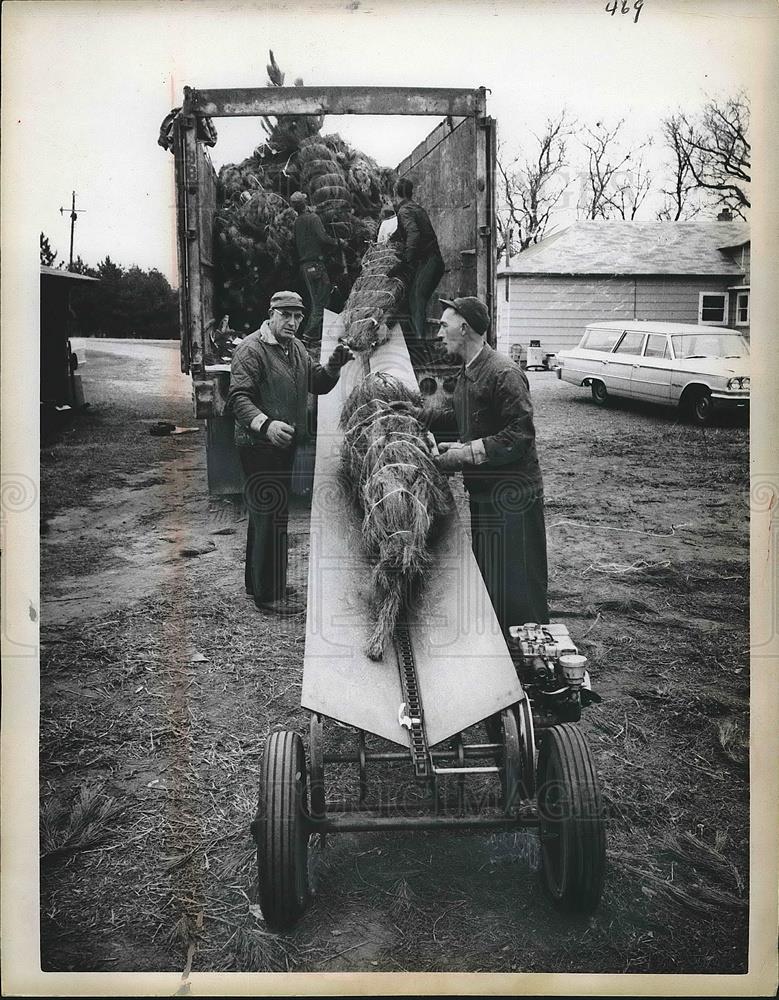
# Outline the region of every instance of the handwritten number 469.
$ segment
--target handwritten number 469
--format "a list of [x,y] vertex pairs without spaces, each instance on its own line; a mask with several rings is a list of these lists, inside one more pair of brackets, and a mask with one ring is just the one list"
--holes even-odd
[[628,14],[635,10],[634,24],[638,22],[644,0],[637,0],[631,5],[629,0],[621,0],[621,6],[619,0],[612,0],[606,4],[605,11],[613,16],[619,10],[621,14]]

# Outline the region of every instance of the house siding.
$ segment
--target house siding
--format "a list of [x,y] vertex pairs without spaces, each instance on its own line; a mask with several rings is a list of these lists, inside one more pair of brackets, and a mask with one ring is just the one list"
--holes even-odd
[[[734,282],[733,276],[713,277],[666,277],[638,276],[634,277],[537,275],[504,275],[499,278],[497,337],[497,349],[508,354],[514,345],[528,346],[530,339],[538,339],[545,352],[552,353],[577,346],[586,325],[599,320],[638,319],[691,323],[698,323],[699,292],[725,292]],[[510,284],[506,301],[506,281]]]

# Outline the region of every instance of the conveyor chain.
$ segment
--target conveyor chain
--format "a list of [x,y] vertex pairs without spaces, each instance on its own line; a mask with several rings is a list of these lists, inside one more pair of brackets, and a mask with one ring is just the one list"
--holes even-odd
[[428,778],[431,773],[431,764],[424,724],[422,707],[418,684],[415,660],[408,625],[400,622],[395,629],[394,640],[406,713],[406,717],[403,723],[410,731],[410,749],[415,775],[420,778]]

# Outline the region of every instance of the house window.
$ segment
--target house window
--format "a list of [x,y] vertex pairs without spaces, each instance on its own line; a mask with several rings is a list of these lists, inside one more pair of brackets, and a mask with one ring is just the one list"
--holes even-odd
[[740,326],[745,326],[749,324],[749,291],[739,291],[736,296],[736,312],[735,325]]
[[727,293],[701,292],[699,295],[699,313],[698,320],[700,324],[715,325],[726,325],[728,317],[727,302]]
[[510,297],[510,279],[508,275],[505,278],[505,301],[509,303]]

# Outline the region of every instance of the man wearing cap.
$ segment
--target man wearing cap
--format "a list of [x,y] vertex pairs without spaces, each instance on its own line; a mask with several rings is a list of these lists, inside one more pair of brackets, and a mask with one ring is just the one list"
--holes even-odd
[[[548,622],[546,541],[543,506],[543,482],[536,452],[532,407],[527,378],[518,366],[485,343],[490,318],[487,308],[477,297],[465,297],[441,301],[445,308],[439,325],[449,351],[463,360],[454,388],[453,407],[459,442],[439,444],[438,466],[448,474],[461,470],[469,496],[473,550],[502,630],[507,635],[509,625]],[[447,420],[431,416],[431,425],[443,428]]]
[[341,246],[344,242],[328,235],[320,218],[315,212],[308,210],[306,193],[297,190],[290,198],[290,203],[297,213],[294,230],[296,249],[301,273],[309,298],[309,316],[305,327],[300,336],[308,343],[321,341],[323,313],[328,304],[331,288],[331,283],[325,264],[326,249]]
[[245,496],[249,513],[245,569],[245,588],[260,609],[286,615],[300,613],[303,607],[289,600],[287,592],[287,545],[288,499],[295,447],[308,437],[307,416],[308,393],[323,394],[332,390],[339,378],[340,370],[353,356],[344,345],[338,345],[324,367],[314,362],[301,342],[295,336],[304,315],[302,298],[294,291],[279,291],[271,297],[269,317],[261,326],[242,341],[233,355],[228,406],[235,418],[235,438],[245,478]]

